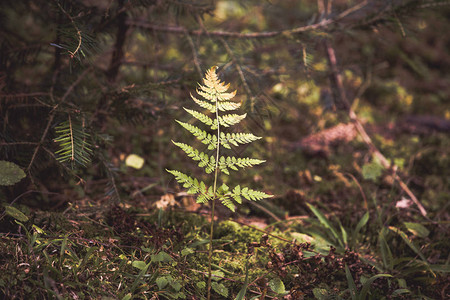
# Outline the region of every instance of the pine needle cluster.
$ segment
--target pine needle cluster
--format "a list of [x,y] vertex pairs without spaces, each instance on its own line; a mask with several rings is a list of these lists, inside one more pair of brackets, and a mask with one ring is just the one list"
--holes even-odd
[[167,170],[191,194],[197,195],[197,203],[204,203],[217,199],[225,206],[234,212],[237,204],[242,204],[242,198],[255,201],[273,196],[266,193],[238,185],[232,188],[224,184],[217,188],[217,174],[220,172],[230,176],[230,170],[237,171],[241,168],[251,167],[261,164],[266,161],[253,158],[240,158],[220,155],[220,148],[229,149],[261,139],[251,133],[224,133],[221,128],[229,128],[239,123],[246,118],[246,114],[240,114],[228,113],[241,107],[241,103],[230,101],[236,96],[236,91],[228,92],[229,84],[220,81],[216,73],[217,67],[212,67],[207,71],[203,80],[203,86],[200,83],[196,93],[204,99],[198,99],[191,94],[192,100],[199,106],[215,116],[211,117],[204,113],[184,108],[191,116],[208,127],[209,131],[204,130],[197,126],[177,120],[175,121],[200,141],[207,146],[207,150],[211,151],[215,150],[215,155],[203,152],[187,144],[173,141],[173,143],[187,154],[191,158],[208,174],[215,173],[214,184],[209,186],[204,182],[179,171],[175,170]]

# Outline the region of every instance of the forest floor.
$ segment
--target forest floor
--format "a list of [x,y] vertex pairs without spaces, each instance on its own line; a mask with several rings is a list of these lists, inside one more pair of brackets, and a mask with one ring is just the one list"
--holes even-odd
[[[326,156],[310,154],[305,168],[294,171],[289,169],[290,163],[282,166],[292,177],[271,184],[298,186],[261,203],[247,203],[234,214],[223,207],[218,206],[214,238],[213,273],[212,290],[214,299],[234,299],[245,294],[247,299],[408,299],[446,299],[449,295],[448,175],[450,140],[448,134],[423,125],[428,134],[397,132],[386,148],[403,151],[395,155],[397,162],[404,161],[402,169],[408,171],[408,182],[429,212],[426,218],[401,189],[391,173],[374,160],[362,164],[360,176],[356,173],[358,153],[365,152],[362,142],[357,140],[328,148]],[[182,192],[165,194],[160,186],[147,177],[133,177],[123,174],[120,183],[130,196],[127,200],[115,204],[103,196],[96,199],[89,197],[102,182],[93,180],[88,183],[86,192],[77,191],[68,184],[66,192],[75,200],[49,210],[42,210],[23,205],[17,206],[23,213],[12,211],[2,215],[0,286],[5,298],[25,298],[36,294],[38,298],[167,299],[202,299],[206,294],[209,228],[210,224],[209,207],[196,204],[194,198]],[[284,153],[289,162],[301,160],[305,155],[301,150]],[[271,178],[264,172],[261,177]]]

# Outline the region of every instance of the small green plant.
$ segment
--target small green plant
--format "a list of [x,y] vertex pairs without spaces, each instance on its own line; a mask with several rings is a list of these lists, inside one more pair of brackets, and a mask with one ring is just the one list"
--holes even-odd
[[77,120],[73,120],[70,115],[69,115],[67,120],[59,124],[56,128],[57,137],[53,140],[58,143],[60,149],[56,151],[57,159],[60,163],[71,163],[72,167],[76,164],[80,165],[84,167],[91,161],[92,147],[88,140],[89,136],[90,136],[85,127],[84,122],[78,122]]
[[220,81],[216,73],[217,67],[212,67],[207,71],[203,80],[203,85],[199,84],[197,92],[204,100],[198,99],[191,94],[192,100],[203,109],[214,115],[212,118],[205,113],[184,108],[192,117],[209,127],[210,133],[194,125],[179,121],[175,121],[206,145],[208,151],[215,151],[215,156],[200,151],[189,145],[173,141],[173,143],[184,151],[190,157],[208,174],[214,173],[214,179],[211,185],[207,185],[204,181],[194,178],[176,170],[166,170],[174,175],[176,180],[186,188],[189,194],[197,195],[197,203],[206,203],[211,201],[211,225],[209,249],[208,284],[208,299],[210,298],[212,245],[214,212],[216,199],[220,201],[225,206],[234,212],[237,204],[241,204],[243,198],[254,201],[272,197],[268,194],[238,185],[233,188],[228,187],[225,183],[218,185],[218,176],[219,172],[229,175],[231,170],[238,171],[238,168],[252,167],[266,161],[252,158],[237,158],[233,156],[224,156],[219,153],[222,148],[229,149],[233,146],[237,147],[241,144],[251,143],[261,138],[249,133],[224,133],[221,128],[230,128],[245,119],[246,114],[241,115],[227,113],[239,108],[242,104],[230,100],[236,96],[236,91],[228,92],[229,84]]

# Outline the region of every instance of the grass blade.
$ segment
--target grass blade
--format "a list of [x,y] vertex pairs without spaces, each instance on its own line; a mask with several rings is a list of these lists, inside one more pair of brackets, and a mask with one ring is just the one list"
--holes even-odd
[[386,274],[378,274],[376,275],[375,275],[365,281],[362,287],[361,292],[358,298],[358,300],[365,300],[368,293],[371,285],[376,279],[384,277],[392,277],[392,275]]
[[351,297],[352,300],[356,300],[357,298],[357,289],[354,281],[350,271],[347,264],[345,266],[345,271]]
[[248,262],[246,265],[246,274],[244,284],[243,286],[236,297],[235,300],[244,300],[245,295],[247,290],[249,281],[248,278],[248,273],[249,271],[248,266]]
[[338,241],[342,248],[344,246],[336,230],[326,217],[316,208],[310,204],[308,203],[306,203],[307,205],[317,218],[319,219],[320,223],[330,230],[334,238]]
[[352,245],[355,246],[356,244],[356,240],[358,235],[361,230],[367,223],[369,219],[369,212],[366,212],[360,220],[357,225],[355,229],[352,234]]
[[425,257],[421,251],[415,246],[404,232],[398,228],[393,226],[389,226],[388,228],[392,231],[398,234],[409,247],[425,262],[428,263]]

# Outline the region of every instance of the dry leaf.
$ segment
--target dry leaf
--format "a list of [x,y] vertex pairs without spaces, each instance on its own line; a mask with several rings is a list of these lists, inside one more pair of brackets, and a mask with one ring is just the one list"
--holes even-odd
[[160,200],[156,202],[155,203],[156,207],[160,209],[165,209],[170,206],[171,207],[176,206],[174,205],[179,205],[175,200],[173,194],[166,194],[162,196],[161,196]]

